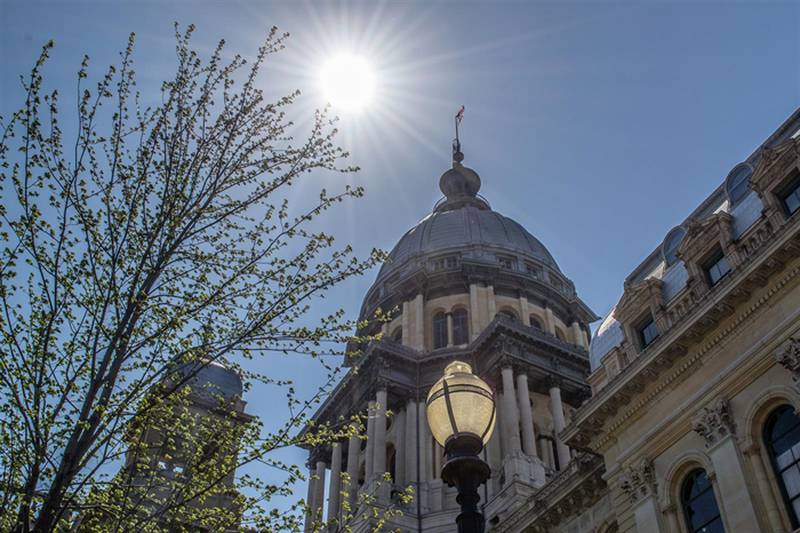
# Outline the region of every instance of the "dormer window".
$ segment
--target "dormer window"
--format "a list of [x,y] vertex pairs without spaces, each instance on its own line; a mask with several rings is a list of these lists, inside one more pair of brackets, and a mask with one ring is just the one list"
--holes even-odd
[[653,319],[649,317],[638,329],[638,331],[642,348],[644,348],[651,344],[659,335],[657,327]]
[[782,202],[788,216],[792,215],[800,209],[800,176],[797,176],[789,183],[781,197]]
[[738,204],[750,192],[750,184],[749,180],[753,173],[753,167],[747,163],[741,163],[735,167],[729,174],[726,180],[726,190],[729,200],[731,206]]
[[530,263],[525,264],[527,274],[535,279],[539,280],[543,279],[543,272],[542,268],[534,264]]
[[432,261],[431,265],[432,271],[446,270],[453,269],[458,266],[458,260],[456,256],[447,256],[438,258]]
[[516,267],[516,258],[509,256],[497,256],[497,260],[501,268],[510,270],[514,270]]
[[709,282],[711,286],[715,285],[725,276],[731,271],[730,265],[726,257],[719,249],[706,263],[704,268]]
[[668,233],[662,245],[662,255],[667,266],[670,266],[678,261],[677,253],[680,246],[686,233],[686,232],[682,227],[678,226]]

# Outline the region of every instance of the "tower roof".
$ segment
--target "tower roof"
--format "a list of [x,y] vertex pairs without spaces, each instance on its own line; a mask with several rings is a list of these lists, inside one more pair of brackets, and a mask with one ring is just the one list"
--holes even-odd
[[497,255],[510,255],[523,260],[533,260],[560,272],[557,263],[544,245],[517,222],[492,210],[488,202],[478,194],[482,182],[477,172],[461,164],[464,155],[456,151],[452,167],[442,174],[439,181],[440,188],[445,197],[435,205],[432,213],[423,219],[403,235],[391,252],[388,259],[379,272],[376,282],[418,266],[423,262],[441,255],[457,252],[464,258],[497,263]]

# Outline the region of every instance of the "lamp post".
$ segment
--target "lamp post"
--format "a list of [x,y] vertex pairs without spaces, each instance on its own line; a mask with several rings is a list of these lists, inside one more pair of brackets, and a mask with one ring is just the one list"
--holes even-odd
[[447,460],[441,471],[441,478],[450,486],[455,486],[458,491],[457,501],[462,509],[456,520],[459,533],[483,533],[485,521],[477,506],[479,500],[478,487],[490,477],[490,468],[478,455],[491,436],[496,420],[494,394],[485,382],[473,374],[469,364],[459,361],[454,361],[445,368],[444,375],[430,390],[426,403],[427,420],[434,438],[444,448]]

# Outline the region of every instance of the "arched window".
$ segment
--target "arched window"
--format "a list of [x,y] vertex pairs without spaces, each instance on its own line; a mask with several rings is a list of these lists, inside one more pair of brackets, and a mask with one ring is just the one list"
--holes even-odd
[[541,321],[535,315],[531,315],[529,318],[531,327],[541,330],[543,330],[543,327]]
[[498,315],[509,319],[513,321],[518,321],[518,318],[515,312],[509,309],[503,309],[503,310],[496,314]]
[[678,259],[677,255],[678,249],[686,233],[684,229],[679,226],[670,231],[667,235],[662,245],[662,254],[667,266],[674,264]]
[[681,490],[681,502],[687,526],[689,533],[724,533],[724,527],[714,493],[712,484],[704,469],[697,469],[690,472],[684,481]]
[[447,319],[444,312],[437,312],[433,318],[433,348],[436,349],[446,347],[448,339],[447,328]]
[[740,202],[749,192],[749,180],[753,173],[753,168],[747,163],[739,163],[729,174],[726,180],[726,190],[731,206]]
[[793,529],[800,526],[800,471],[800,419],[790,405],[783,405],[775,410],[769,417],[765,425],[764,434],[765,443],[772,462],[791,521]]
[[460,345],[467,344],[469,339],[468,318],[467,309],[459,308],[454,310],[452,314],[453,328],[453,343],[456,345]]
[[565,342],[567,341],[565,333],[559,327],[555,327],[555,334],[558,339]]

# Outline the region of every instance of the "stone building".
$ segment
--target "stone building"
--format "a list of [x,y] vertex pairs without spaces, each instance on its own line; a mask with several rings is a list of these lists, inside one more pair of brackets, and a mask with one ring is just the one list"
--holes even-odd
[[[424,400],[428,390],[452,359],[465,360],[495,389],[499,424],[484,453],[493,475],[481,493],[488,530],[500,532],[789,532],[800,527],[800,391],[800,212],[800,109],[742,163],[736,164],[723,182],[625,279],[623,297],[597,328],[589,346],[589,324],[599,318],[582,302],[548,250],[519,224],[495,212],[479,194],[480,177],[464,165],[459,151],[438,184],[445,196],[426,217],[402,237],[366,295],[361,314],[366,319],[378,308],[401,310],[392,322],[383,325],[383,338],[364,347],[356,372],[347,375],[315,416],[317,420],[334,422],[343,414],[369,412],[366,443],[355,438],[310,452],[309,503],[326,517],[336,517],[342,507],[337,488],[340,472],[349,472],[353,491],[376,491],[377,505],[392,506],[394,490],[376,488],[376,481],[388,471],[396,488],[413,484],[416,497],[389,526],[404,531],[454,531],[455,495],[439,478],[443,452],[432,439],[425,420]],[[330,481],[326,506],[325,475]]]
[[[241,509],[234,480],[241,434],[254,417],[245,412],[246,403],[242,400],[243,386],[241,377],[235,370],[221,362],[194,360],[180,365],[154,389],[175,389],[168,401],[152,409],[142,421],[136,420],[125,436],[129,443],[124,465],[116,479],[128,499],[117,502],[126,512],[158,521],[163,530],[220,531],[236,531],[241,518]],[[114,530],[116,517],[90,516],[81,521],[84,527],[91,523],[99,530]],[[206,491],[203,498],[194,498],[195,491],[205,484],[210,483],[214,488]],[[191,498],[190,502],[171,511],[164,510],[169,504]],[[224,476],[219,483],[216,476]]]

